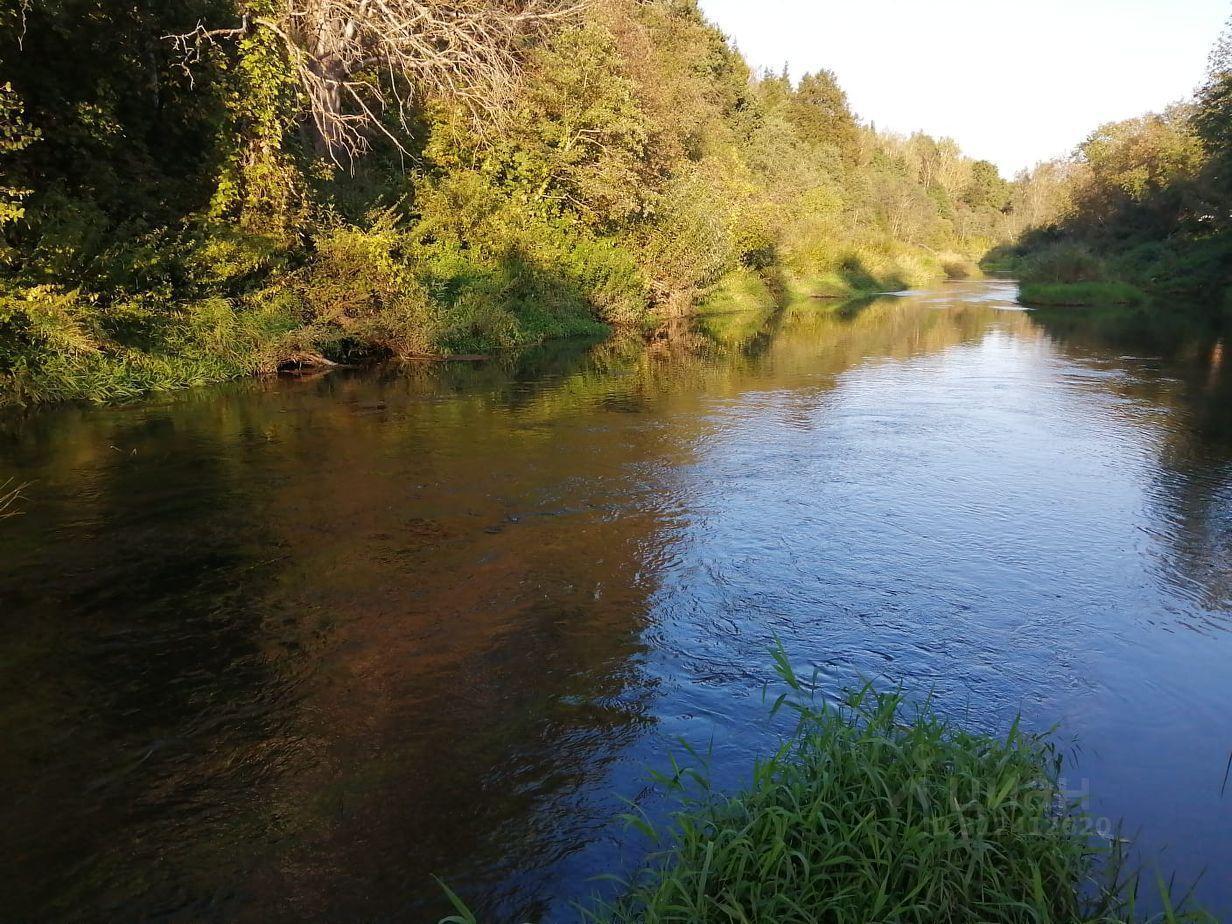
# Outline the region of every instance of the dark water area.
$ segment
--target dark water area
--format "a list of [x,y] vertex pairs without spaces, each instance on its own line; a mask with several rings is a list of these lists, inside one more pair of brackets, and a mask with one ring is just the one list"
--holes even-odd
[[935,693],[943,712],[977,729],[1003,729],[1019,710],[1037,730],[1061,723],[1072,757],[1066,784],[1102,818],[1122,819],[1143,855],[1186,882],[1205,870],[1197,892],[1212,911],[1232,916],[1232,782],[1221,795],[1232,735],[1232,343],[1204,327],[1161,316],[1016,311],[1013,284],[992,280],[836,308],[815,302],[773,313],[717,315],[653,347],[558,345],[516,359],[230,384],[114,408],[56,408],[0,423],[0,481],[28,482],[20,516],[0,521],[0,882],[7,920],[432,920],[449,909],[432,877],[440,875],[491,921],[576,919],[569,902],[605,888],[590,877],[629,869],[644,847],[617,818],[632,798],[653,814],[666,810],[646,778],[686,741],[710,748],[717,782],[737,787],[775,735],[763,696],[774,637],[833,693],[863,676]]

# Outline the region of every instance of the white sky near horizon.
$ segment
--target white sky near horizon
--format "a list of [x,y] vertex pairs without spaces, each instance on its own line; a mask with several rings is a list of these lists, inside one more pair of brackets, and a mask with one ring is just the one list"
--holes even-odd
[[1231,0],[869,0],[699,0],[706,15],[729,35],[754,67],[780,71],[786,63],[793,77],[827,67],[836,73],[860,119],[903,134],[916,130],[954,138],[968,155],[993,161],[1007,177],[1040,161],[1066,155],[1098,125],[1160,109],[1191,94],[1204,77],[1208,53],[1232,12]]

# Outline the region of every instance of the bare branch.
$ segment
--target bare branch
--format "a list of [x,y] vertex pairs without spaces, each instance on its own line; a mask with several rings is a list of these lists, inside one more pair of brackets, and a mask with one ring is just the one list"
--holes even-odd
[[20,511],[12,509],[18,500],[22,498],[22,492],[29,485],[21,484],[11,487],[14,482],[10,479],[0,485],[0,520],[19,515]]
[[301,89],[305,112],[321,153],[340,167],[353,165],[355,159],[369,152],[372,135],[381,133],[405,154],[404,144],[389,130],[386,115],[392,112],[405,131],[412,101],[438,94],[459,100],[478,118],[498,118],[518,79],[522,52],[528,40],[557,23],[577,16],[589,0],[286,0],[280,16],[268,18],[246,14],[238,27],[209,29],[203,23],[190,33],[168,37],[188,71],[201,62],[205,51],[222,41],[236,41],[255,29],[267,29],[280,40]]

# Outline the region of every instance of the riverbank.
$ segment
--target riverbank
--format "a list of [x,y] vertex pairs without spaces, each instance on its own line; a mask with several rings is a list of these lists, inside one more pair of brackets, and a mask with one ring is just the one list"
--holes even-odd
[[386,222],[368,230],[340,229],[321,236],[307,265],[292,273],[284,257],[263,266],[257,242],[239,237],[201,245],[218,273],[257,275],[248,292],[229,296],[201,291],[195,300],[150,293],[107,305],[80,293],[35,286],[0,296],[0,331],[9,339],[0,345],[0,406],[79,400],[103,403],[236,378],[389,359],[441,359],[511,351],[558,339],[608,336],[615,331],[647,335],[662,323],[701,311],[763,309],[810,297],[839,299],[927,284],[966,264],[960,254],[939,255],[892,242],[840,251],[829,270],[802,272],[777,261],[759,269],[734,269],[703,291],[681,289],[652,304],[634,265],[616,265],[601,284],[584,285],[546,270],[543,260],[526,253],[504,259],[496,272],[472,267],[449,283],[426,257],[408,259],[415,232]]
[[839,301],[926,287],[946,279],[972,279],[982,276],[977,259],[953,251],[940,253],[902,243],[875,250],[854,247],[828,265],[792,266],[775,265],[761,270],[739,269],[729,273],[696,300],[695,313],[702,314],[733,311],[765,310],[811,299]]
[[[838,295],[897,288],[942,271],[936,254],[961,253],[956,266],[1011,238],[1010,185],[989,162],[970,159],[949,139],[894,135],[858,121],[834,73],[823,71],[799,77],[757,72],[694,4],[601,0],[481,28],[463,65],[498,60],[499,88],[475,88],[443,56],[372,63],[367,46],[347,60],[367,62],[336,111],[320,112],[321,95],[303,92],[304,80],[335,66],[294,45],[303,24],[254,16],[246,29],[199,32],[241,18],[220,8],[211,24],[177,4],[86,29],[72,11],[38,4],[21,17],[0,18],[0,52],[12,65],[0,92],[4,179],[0,195],[0,399],[25,404],[75,399],[103,402],[225,379],[333,363],[509,351],[553,339],[613,331],[649,333],[690,310],[729,274],[754,273],[782,295],[799,279],[807,294]],[[98,70],[66,80],[63,63],[88,59]],[[415,25],[386,22],[380,36],[417,34]],[[475,16],[499,21],[507,13],[498,3]]]
[[1114,282],[1079,282],[1075,283],[1025,283],[1020,288],[1019,300],[1028,307],[1110,307],[1140,305],[1148,301],[1146,294],[1128,283]]

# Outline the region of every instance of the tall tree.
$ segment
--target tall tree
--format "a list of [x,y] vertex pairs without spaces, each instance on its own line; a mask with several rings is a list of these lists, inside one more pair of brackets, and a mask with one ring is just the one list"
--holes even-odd
[[840,86],[834,73],[828,70],[822,70],[814,74],[805,74],[794,94],[790,116],[801,138],[809,144],[830,145],[838,151],[844,163],[854,165],[858,159],[859,141],[856,119],[850,108],[847,96]]
[[970,181],[963,195],[964,201],[973,208],[983,207],[998,210],[1005,208],[1010,199],[1010,186],[1001,176],[995,164],[985,160],[974,161],[971,167]]

